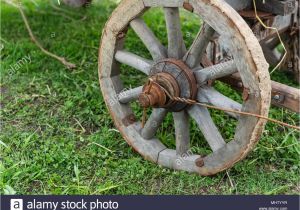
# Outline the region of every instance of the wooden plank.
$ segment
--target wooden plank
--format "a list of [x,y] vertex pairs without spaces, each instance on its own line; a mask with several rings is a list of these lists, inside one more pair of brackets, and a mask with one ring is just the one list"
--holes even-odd
[[[271,82],[272,90],[272,105],[279,107],[286,108],[294,112],[300,113],[300,90],[296,88],[291,87],[287,85],[273,81]],[[238,74],[234,74],[231,76],[222,78],[221,81],[226,83],[230,85],[234,88],[238,90],[243,90],[243,85],[241,80]]]
[[256,0],[257,8],[260,12],[261,11],[272,13],[278,15],[285,16],[292,13],[294,10],[296,6],[296,0],[265,0],[265,2],[264,4],[262,0]]
[[272,104],[276,106],[287,108],[295,112],[300,113],[300,102],[299,104],[300,98],[300,90],[296,88],[292,87],[273,81],[272,82]]

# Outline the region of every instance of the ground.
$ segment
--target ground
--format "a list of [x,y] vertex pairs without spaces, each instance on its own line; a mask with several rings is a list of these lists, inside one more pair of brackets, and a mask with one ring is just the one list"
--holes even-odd
[[[0,171],[1,177],[0,188],[1,194],[172,194],[299,194],[299,158],[300,152],[299,135],[296,131],[268,123],[260,142],[251,154],[228,171],[233,184],[233,186],[224,172],[211,177],[203,177],[193,174],[166,169],[145,160],[128,146],[114,125],[103,100],[99,86],[97,69],[98,49],[102,28],[116,5],[113,1],[104,0],[95,2],[86,8],[75,9],[59,6],[60,10],[54,8],[46,1],[26,1],[26,13],[33,31],[46,48],[76,64],[78,68],[71,70],[67,69],[60,63],[41,52],[31,41],[18,10],[1,2],[1,123],[0,144],[2,161]],[[166,44],[166,37],[163,17],[158,9],[146,15],[145,20],[155,31],[158,37]],[[181,17],[187,45],[192,42],[192,38],[197,33],[199,24],[191,15],[186,14]],[[295,125],[299,122],[299,115],[286,110],[272,107],[269,116]],[[220,112],[212,111],[213,117],[225,136],[231,137],[235,125]],[[150,56],[131,30],[125,47],[144,56]],[[173,129],[169,118],[164,124],[159,137],[170,147],[174,147]],[[140,75],[133,73],[133,69],[123,66],[125,77],[130,75],[125,84],[137,84],[140,80]],[[272,78],[289,85],[296,86],[289,75],[276,71]],[[192,143],[199,146],[204,145],[203,137],[193,124]],[[217,88],[240,101],[240,96],[221,83],[217,83]]]

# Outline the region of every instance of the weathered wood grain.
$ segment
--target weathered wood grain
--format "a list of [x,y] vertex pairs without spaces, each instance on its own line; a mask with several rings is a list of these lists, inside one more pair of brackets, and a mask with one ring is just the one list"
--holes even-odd
[[168,36],[168,57],[170,58],[174,58],[178,59],[182,58],[186,50],[181,30],[180,20],[179,13],[179,9],[177,8],[169,8],[165,7],[164,10],[165,17]]
[[214,123],[207,109],[207,108],[195,105],[192,105],[188,110],[189,115],[195,120],[199,127],[202,133],[213,151],[216,151],[221,148],[225,145],[225,142],[223,138],[218,129]]
[[189,121],[189,117],[185,110],[180,112],[174,112],[173,114],[175,130],[176,144],[176,154],[179,155],[186,154],[190,147],[190,140]]
[[204,24],[196,37],[192,45],[184,57],[184,60],[187,65],[191,68],[195,68],[198,64],[199,65],[201,58],[205,52],[206,49],[210,41],[210,40],[214,33],[215,32],[214,29],[207,24]]
[[[199,89],[197,98],[198,98],[199,101],[203,100],[205,97],[204,102],[206,101],[211,104],[215,106],[224,108],[229,109],[240,111],[242,110],[242,105],[239,103],[225,96],[211,87],[203,87]],[[232,113],[228,112],[227,114],[237,119],[239,118],[239,115],[237,114]]]
[[128,65],[148,75],[152,64],[153,64],[153,61],[149,60],[146,59],[132,53],[122,50],[118,50],[115,55],[115,59],[121,63],[124,64]]
[[189,151],[186,153],[179,156],[180,155],[177,155],[175,150],[167,149],[165,149],[159,153],[158,161],[157,163],[165,167],[172,168],[176,170],[182,170],[190,172],[198,172],[198,168],[195,164],[195,161],[201,156],[191,153],[193,152]]
[[139,86],[141,87],[138,87],[131,89],[123,91],[120,92],[117,97],[118,98],[120,103],[127,103],[137,100],[139,96],[142,92],[143,86]]
[[155,36],[152,31],[151,31],[143,20],[139,18],[136,18],[130,22],[130,25],[139,37],[143,42],[149,51],[152,56],[154,60],[159,60],[167,57],[167,53],[165,48]]
[[228,76],[238,71],[234,62],[235,61],[229,61],[222,63],[211,66],[204,68],[197,68],[193,69],[195,77],[196,77],[197,83],[201,85],[209,80],[212,80],[224,77],[224,76]]
[[141,134],[144,139],[150,139],[154,137],[156,133],[156,132],[162,123],[167,113],[167,110],[162,108],[156,108],[158,109],[153,109],[152,113],[146,123],[144,127],[141,131]]

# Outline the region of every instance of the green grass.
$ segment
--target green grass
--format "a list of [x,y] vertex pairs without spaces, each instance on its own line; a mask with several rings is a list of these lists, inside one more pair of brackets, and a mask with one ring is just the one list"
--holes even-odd
[[[146,161],[129,147],[115,128],[103,100],[98,83],[97,64],[97,52],[102,28],[116,4],[103,1],[95,1],[90,8],[72,9],[64,8],[69,13],[63,13],[52,8],[49,4],[38,1],[38,7],[28,1],[26,5],[26,13],[33,31],[46,48],[55,53],[65,57],[77,65],[76,69],[68,70],[58,62],[42,53],[30,40],[21,18],[17,10],[1,3],[1,44],[5,45],[1,52],[1,125],[0,142],[2,162],[0,168],[1,180],[0,185],[1,193],[11,194],[15,193],[20,194],[299,194],[300,189],[299,180],[299,133],[280,126],[268,123],[260,142],[253,152],[243,161],[235,165],[230,171],[230,176],[236,187],[231,187],[228,178],[221,173],[212,177],[203,177],[193,174],[166,169]],[[145,20],[154,30],[157,36],[166,44],[166,33],[164,29],[164,21],[159,10],[146,15]],[[235,122],[218,111],[212,111],[213,117],[226,138],[232,138]],[[182,19],[186,44],[190,45],[200,23],[196,19],[190,20],[191,16],[185,13]],[[286,110],[276,108],[272,108],[270,112],[271,117],[293,124],[298,122],[299,116]],[[163,125],[159,136],[168,147],[174,147],[173,129],[170,116]],[[196,126],[192,123],[192,142],[195,152],[208,153],[205,141]],[[125,48],[149,58],[149,54],[131,30]],[[130,76],[125,85],[139,84],[143,78],[132,69],[123,66],[124,78]],[[10,76],[8,73],[11,66],[28,54],[31,58],[31,63],[25,64]],[[217,89],[240,101],[240,96],[221,83],[217,83]],[[290,79],[283,74],[279,73],[274,76],[278,80],[296,86]],[[140,115],[137,105],[134,105],[136,112]]]

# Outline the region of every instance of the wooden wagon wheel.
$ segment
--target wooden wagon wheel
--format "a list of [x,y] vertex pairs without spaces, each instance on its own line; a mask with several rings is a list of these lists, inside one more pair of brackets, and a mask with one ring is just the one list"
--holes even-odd
[[[190,0],[188,4],[181,0],[123,0],[110,17],[103,31],[99,54],[99,76],[102,93],[116,126],[129,144],[146,159],[166,167],[198,173],[202,175],[211,175],[231,167],[248,153],[258,141],[265,125],[265,121],[257,118],[244,116],[236,116],[238,120],[234,140],[226,143],[213,121],[207,108],[194,105],[190,106],[172,101],[163,93],[162,86],[175,96],[197,100],[226,108],[237,109],[262,115],[267,116],[270,104],[270,95],[271,89],[267,63],[264,58],[262,50],[257,40],[248,26],[235,10],[222,0]],[[229,75],[237,70],[238,70],[248,94],[246,99],[242,105],[227,97],[206,84],[209,80]],[[201,69],[200,60],[213,33],[221,33],[228,45],[233,59],[225,63]],[[168,48],[163,46],[143,21],[142,16],[151,7],[164,7],[168,37]],[[183,41],[179,18],[179,8],[183,8],[197,15],[205,22],[190,48],[186,50]],[[150,88],[148,83],[143,86],[124,91],[120,77],[119,63],[129,65],[151,77],[155,82]],[[192,155],[188,152],[190,147],[189,117],[195,120],[211,148],[212,152],[208,156]],[[168,149],[155,136],[168,111],[173,113],[176,141],[176,150]],[[123,45],[128,27],[131,27],[143,42],[152,56],[153,60],[148,60],[137,55],[123,50]],[[145,107],[153,107],[153,112],[142,129],[141,121],[137,121],[130,106],[131,102],[137,100]],[[178,162],[179,157],[183,157]]]

